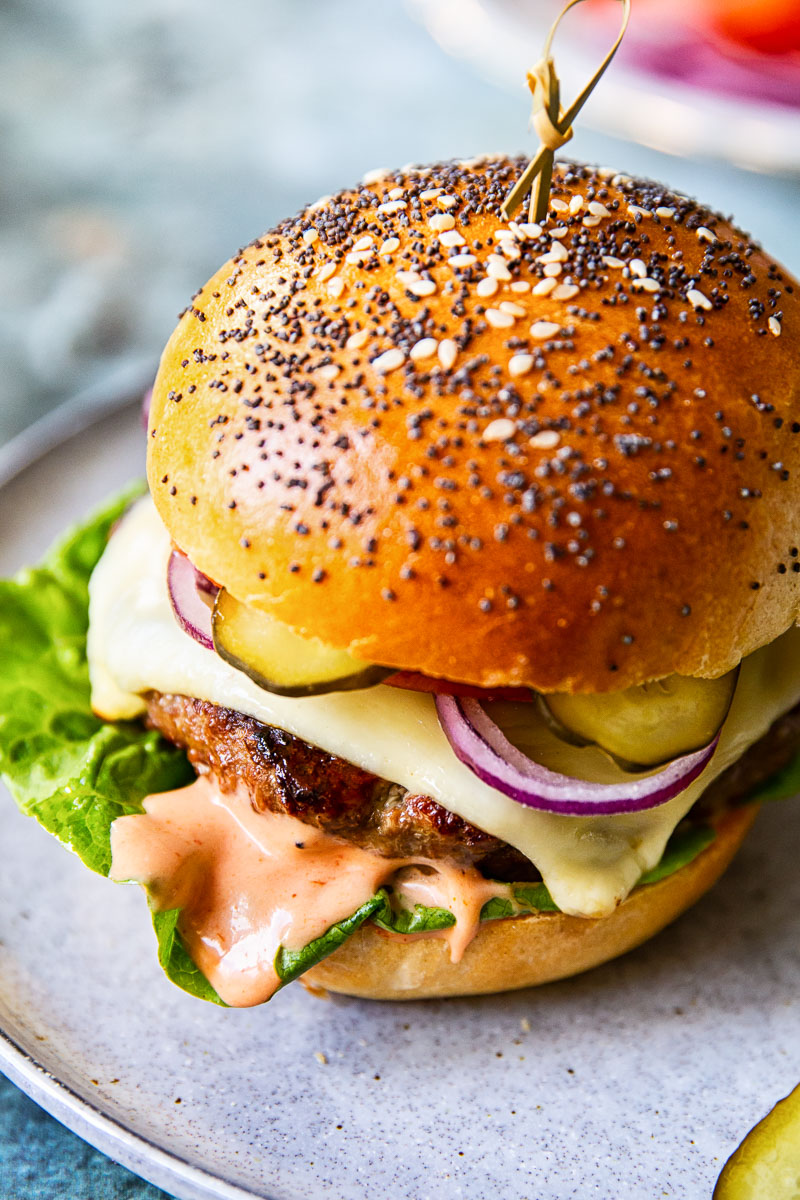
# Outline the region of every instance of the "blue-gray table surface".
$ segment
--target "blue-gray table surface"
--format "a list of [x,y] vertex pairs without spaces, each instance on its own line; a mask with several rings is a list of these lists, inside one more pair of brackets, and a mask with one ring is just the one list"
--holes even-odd
[[[522,80],[518,94],[499,92],[437,48],[399,0],[233,0],[224,6],[205,0],[106,5],[99,0],[29,0],[0,7],[0,153],[4,166],[0,202],[0,445],[74,392],[101,380],[123,361],[157,356],[187,298],[234,249],[304,203],[358,178],[370,167],[527,147],[527,103]],[[162,1194],[73,1137],[0,1076],[0,1194],[7,1200],[157,1200]],[[664,179],[736,217],[796,273],[800,273],[799,180],[755,175],[719,163],[680,160],[580,129],[569,150],[575,156]]]

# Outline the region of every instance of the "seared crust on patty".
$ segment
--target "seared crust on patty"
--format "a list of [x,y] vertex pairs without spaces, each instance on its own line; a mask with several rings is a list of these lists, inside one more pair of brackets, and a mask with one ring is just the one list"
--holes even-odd
[[[390,857],[446,858],[462,865],[474,865],[490,878],[519,882],[540,879],[535,867],[519,851],[463,820],[430,797],[412,794],[290,734],[232,710],[197,699],[154,692],[147,695],[148,723],[172,742],[183,747],[198,773],[213,772],[224,792],[243,784],[248,787],[255,810],[285,813],[357,845]],[[711,784],[693,810],[702,819],[742,800],[759,784],[787,764],[800,747],[800,706],[776,720],[769,732]]]
[[248,787],[254,809],[288,814],[359,846],[392,857],[447,858],[466,866],[504,849],[505,843],[466,822],[430,798],[410,793],[292,735],[237,712],[196,699],[153,692],[147,696],[148,722],[170,741],[184,748],[198,773],[213,772],[225,792],[243,783]]

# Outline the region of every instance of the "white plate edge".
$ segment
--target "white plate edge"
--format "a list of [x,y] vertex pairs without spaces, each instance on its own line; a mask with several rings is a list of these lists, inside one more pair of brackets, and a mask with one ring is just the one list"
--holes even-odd
[[[187,1200],[270,1200],[265,1195],[240,1189],[170,1153],[106,1115],[63,1083],[0,1030],[0,1067],[9,1080],[56,1120],[101,1152],[155,1186]],[[180,1185],[180,1193],[174,1191],[176,1184]]]

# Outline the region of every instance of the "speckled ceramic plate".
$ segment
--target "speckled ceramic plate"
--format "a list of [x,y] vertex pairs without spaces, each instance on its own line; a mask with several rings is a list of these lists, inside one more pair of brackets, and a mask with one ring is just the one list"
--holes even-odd
[[[160,973],[143,895],[92,875],[14,807],[5,791],[0,796],[0,1065],[9,1076],[66,1125],[118,1160],[179,1197],[268,1197],[279,1200],[389,1196],[396,1200],[520,1200],[708,1198],[722,1163],[750,1126],[800,1079],[800,874],[800,809],[788,802],[764,811],[753,835],[724,881],[691,913],[639,951],[575,980],[507,996],[401,1005],[315,999],[293,984],[262,1010],[236,1011],[208,1007],[173,988]],[[0,574],[38,557],[58,530],[143,469],[137,405],[96,403],[79,430],[76,415],[42,426],[0,458]]]

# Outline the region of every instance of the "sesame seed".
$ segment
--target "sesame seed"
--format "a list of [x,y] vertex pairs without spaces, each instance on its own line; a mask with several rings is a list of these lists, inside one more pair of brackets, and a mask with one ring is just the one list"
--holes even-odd
[[428,189],[421,193],[420,199],[427,202],[436,199],[442,192],[442,188],[431,188],[433,189]]
[[482,435],[483,442],[500,441],[506,441],[513,437],[516,431],[516,426],[512,420],[505,418],[501,418],[493,421],[487,426]]
[[304,231],[302,235],[303,241],[308,245],[313,245],[318,240],[319,234],[315,228],[309,228]]
[[534,239],[540,237],[543,231],[541,226],[537,223],[528,222],[530,223],[520,223],[520,229],[527,238]]
[[517,280],[510,284],[510,290],[515,293],[528,293],[531,289],[531,285],[529,281],[525,280]]
[[448,248],[465,245],[466,243],[462,235],[457,230],[453,229],[444,232],[440,235],[439,240],[440,244]]
[[776,316],[771,316],[768,320],[768,327],[770,331],[774,336],[779,337],[782,331],[781,321]]
[[582,225],[587,228],[594,228],[600,225],[602,220],[601,216],[591,215],[586,215],[582,221]]
[[358,240],[353,247],[353,252],[360,252],[370,250],[372,249],[374,242],[372,235],[366,235]]
[[453,339],[443,339],[438,346],[438,357],[442,367],[446,370],[450,370],[455,363],[458,353],[458,347],[456,343]]
[[341,296],[345,289],[345,282],[339,275],[329,280],[327,287],[328,292],[332,297],[337,297]]
[[329,262],[322,266],[318,273],[318,279],[322,282],[324,282],[331,278],[337,272],[337,263]]
[[589,213],[594,216],[604,217],[608,217],[611,215],[610,211],[602,202],[596,201],[590,201],[587,206]]
[[410,358],[414,361],[421,361],[432,358],[436,355],[438,346],[437,340],[433,338],[423,338],[414,345],[410,351]]
[[437,286],[435,282],[431,280],[422,279],[405,284],[407,290],[419,298],[431,296],[437,292]]
[[704,226],[702,226],[696,229],[696,234],[699,240],[707,242],[711,244],[716,244],[717,240],[716,236],[712,230]]
[[656,215],[662,220],[669,220],[675,217],[675,212],[674,208],[663,206],[656,208]]
[[348,265],[362,266],[366,260],[370,257],[371,251],[354,251],[347,254],[345,261]]
[[375,370],[382,374],[387,374],[401,367],[405,361],[405,356],[402,350],[395,347],[386,351],[373,361],[372,365]]
[[550,201],[550,208],[556,212],[567,212],[569,209],[568,203],[558,198],[552,198]]
[[399,270],[397,273],[397,278],[400,283],[407,287],[412,284],[418,283],[422,280],[422,276],[416,271]]
[[608,256],[603,256],[602,262],[608,267],[614,269],[622,269],[625,265],[624,261],[615,256],[606,255]]
[[559,432],[552,430],[543,430],[529,438],[529,445],[539,449],[553,449],[559,445],[561,438]]
[[562,264],[557,262],[549,262],[544,269],[544,274],[546,277],[557,278],[562,272]]
[[507,261],[511,262],[515,261],[521,257],[521,251],[516,241],[502,241],[499,245],[499,251],[504,256]]
[[480,279],[476,287],[476,292],[480,297],[487,298],[493,296],[499,289],[499,283],[497,279],[490,276]]
[[518,377],[526,375],[533,369],[534,359],[532,355],[528,354],[516,354],[509,360],[509,372],[512,377]]
[[537,261],[545,263],[556,262],[567,262],[569,255],[567,249],[560,241],[554,240],[549,250],[541,255],[537,256]]
[[485,314],[486,320],[493,328],[510,328],[514,323],[515,319],[513,315],[500,309],[488,308]]
[[400,240],[395,237],[389,237],[382,244],[379,251],[381,256],[385,256],[390,255],[396,251],[400,246]]
[[628,205],[628,213],[634,217],[639,216],[643,218],[652,218],[653,214],[652,212],[637,205]]
[[571,299],[579,293],[579,287],[574,284],[564,283],[558,285],[551,294],[554,300],[567,300]]
[[551,277],[547,277],[539,281],[533,288],[533,294],[540,295],[546,295],[552,292],[557,285],[557,280]]
[[388,196],[390,201],[395,201],[404,198],[405,193],[403,187],[397,186],[389,191]]
[[493,235],[494,240],[499,242],[512,239],[513,235],[510,229],[501,228],[494,230]]
[[429,226],[435,232],[439,233],[448,231],[455,228],[455,220],[451,213],[439,213],[431,216],[429,220]]
[[317,375],[324,380],[328,381],[332,381],[336,379],[340,373],[340,367],[335,364],[326,364],[318,369]]
[[378,207],[377,212],[379,214],[388,214],[390,215],[399,212],[407,207],[407,201],[403,200],[394,200],[382,204]]
[[629,264],[629,269],[632,275],[641,278],[645,278],[648,274],[646,265],[643,260],[634,257]]
[[369,332],[366,330],[360,330],[355,332],[347,339],[346,346],[347,350],[357,350],[363,347],[369,339]]
[[533,338],[539,340],[543,340],[555,337],[560,331],[560,326],[556,323],[542,320],[535,322],[530,326],[530,333]]
[[636,278],[631,281],[632,287],[637,290],[642,290],[650,292],[655,292],[659,290],[661,286],[658,281],[650,277]]
[[439,208],[445,210],[450,209],[456,206],[458,202],[455,196],[445,194],[438,196],[436,202]]
[[467,253],[453,256],[446,261],[448,265],[456,269],[462,269],[474,264],[478,261],[475,255]]
[[487,260],[487,274],[491,277],[504,282],[511,282],[512,276],[510,272],[506,261],[500,255],[490,254]]
[[582,208],[584,203],[584,199],[580,194],[576,194],[570,199],[569,206],[569,212],[576,215]]
[[708,310],[712,309],[713,305],[707,296],[697,289],[693,288],[687,291],[686,298],[693,307]]
[[365,173],[362,178],[362,181],[365,186],[368,186],[379,183],[388,178],[392,175],[392,171],[387,168],[376,168]]
[[499,307],[502,312],[510,314],[513,318],[521,318],[525,316],[527,310],[518,304],[507,300],[501,302]]

